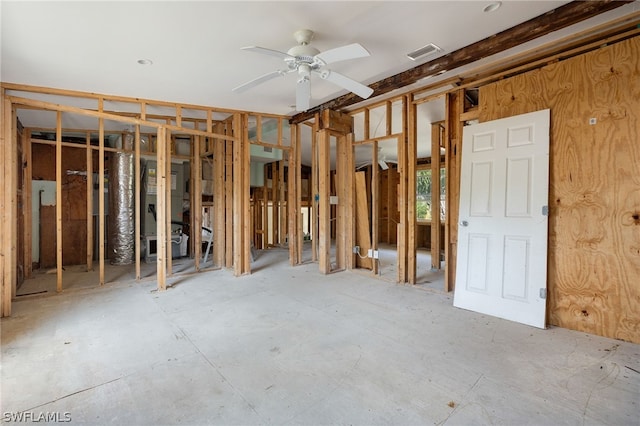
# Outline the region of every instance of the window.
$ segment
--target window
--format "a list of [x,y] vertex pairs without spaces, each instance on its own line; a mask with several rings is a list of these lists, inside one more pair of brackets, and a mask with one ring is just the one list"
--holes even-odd
[[[432,218],[432,200],[431,195],[432,189],[431,168],[427,169],[421,169],[417,171],[416,180],[416,216],[417,220],[430,221]],[[439,187],[440,201],[440,214],[441,220],[445,220],[445,192],[446,172],[445,168],[440,168],[440,183]]]

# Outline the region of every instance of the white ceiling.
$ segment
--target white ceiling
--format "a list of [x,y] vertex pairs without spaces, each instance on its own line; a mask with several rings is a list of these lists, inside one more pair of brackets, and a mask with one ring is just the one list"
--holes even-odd
[[[371,53],[370,57],[335,63],[330,68],[365,84],[370,84],[434,59],[437,55],[413,62],[405,54],[431,42],[443,49],[438,55],[444,55],[561,6],[568,1],[502,1],[502,7],[490,14],[482,11],[490,1],[257,1],[148,1],[132,2],[124,1],[42,2],[1,0],[0,5],[1,22],[0,81],[9,82],[260,112],[294,115],[296,75],[292,74],[269,81],[242,94],[232,93],[231,88],[284,66],[280,59],[241,50],[240,47],[255,45],[285,52],[296,43],[292,32],[305,27],[316,32],[311,44],[321,51],[356,42],[360,43]],[[611,11],[577,25],[528,43],[523,50],[585,27],[638,10],[638,2]],[[347,92],[312,75],[312,107],[342,95]],[[45,126],[28,117],[21,118],[25,126]],[[154,64],[144,66],[137,63],[138,59],[150,59]]]
[[[296,76],[290,75],[270,81],[243,94],[231,93],[232,88],[284,65],[280,59],[240,50],[244,46],[256,45],[282,51],[296,44],[292,32],[302,28],[312,29],[316,34],[311,44],[321,51],[355,42],[362,44],[371,53],[370,57],[332,64],[331,68],[365,84],[369,84],[418,65],[406,57],[406,53],[432,42],[448,53],[562,5],[567,1],[505,1],[500,9],[492,13],[483,13],[488,1],[347,1],[333,2],[321,1],[255,2],[233,1],[168,2],[156,1],[129,2],[119,1],[48,2],[2,1],[2,80],[43,86],[281,114],[293,113]],[[347,92],[318,78],[312,80],[312,106]],[[152,66],[138,65],[137,59],[153,60]]]

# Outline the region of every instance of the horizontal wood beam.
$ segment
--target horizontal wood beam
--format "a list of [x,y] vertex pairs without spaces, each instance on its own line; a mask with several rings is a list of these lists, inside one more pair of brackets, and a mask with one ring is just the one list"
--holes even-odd
[[399,132],[401,133],[395,133],[384,136],[380,136],[378,137],[360,140],[351,144],[356,145],[365,145],[370,144],[376,142],[383,142],[388,140],[397,139],[401,138],[403,136],[403,132]]
[[460,114],[459,119],[460,121],[464,122],[472,120],[476,120],[479,119],[480,113],[480,111],[478,107],[474,107]]
[[[573,1],[537,17],[438,58],[369,85],[374,91],[372,97],[382,95],[414,83],[424,78],[441,74],[517,46],[563,28],[567,27],[632,2],[632,0],[600,0],[596,1]],[[313,118],[315,114],[326,109],[339,110],[364,100],[352,92],[293,116],[290,121],[293,125]]]
[[180,132],[193,135],[212,137],[234,141],[234,137],[221,134],[211,133],[158,122],[148,121],[137,118],[107,113],[99,111],[90,110],[78,107],[58,104],[25,98],[12,96],[7,97],[17,108],[24,105],[36,107],[40,109],[47,110],[65,112],[97,118],[101,118],[136,125],[158,128],[163,127],[168,130]]
[[[111,95],[73,90],[21,84],[5,82],[1,82],[0,87],[9,90],[33,93],[42,93],[70,97],[100,100],[110,102],[119,102],[144,105],[144,109],[151,107],[180,107],[184,109],[188,109],[206,111],[210,110],[217,113],[232,114],[238,112],[245,112],[240,110],[220,108],[214,108],[201,105],[181,103],[166,101]],[[278,115],[274,115],[263,113],[259,113],[265,116],[281,117]],[[251,114],[259,114],[256,112],[247,112]]]
[[[529,71],[533,69],[540,68],[551,63],[561,61],[613,43],[617,43],[623,40],[634,37],[640,34],[639,23],[635,22],[630,26],[624,28],[622,32],[615,31],[610,35],[603,37],[602,35],[591,37],[590,40],[583,40],[570,46],[564,46],[558,49],[551,48],[549,52],[545,52],[533,57],[528,57],[511,64],[501,63],[498,67],[483,68],[478,71],[473,70],[460,76],[460,82],[454,90],[476,87],[475,88],[506,78]],[[640,17],[640,11],[627,16]]]

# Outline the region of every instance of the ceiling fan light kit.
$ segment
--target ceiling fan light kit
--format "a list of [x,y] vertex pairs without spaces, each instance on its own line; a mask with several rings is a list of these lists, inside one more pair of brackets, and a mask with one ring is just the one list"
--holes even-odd
[[321,52],[317,49],[309,45],[314,33],[309,29],[295,31],[294,38],[299,44],[289,49],[286,53],[280,51],[254,46],[245,47],[241,49],[266,55],[278,57],[286,62],[287,68],[273,71],[232,89],[235,92],[240,93],[274,78],[298,71],[296,90],[296,111],[305,111],[309,109],[311,96],[310,81],[312,72],[319,75],[323,79],[354,93],[365,100],[373,93],[372,89],[348,77],[323,67],[329,64],[340,61],[370,56],[370,54],[364,47],[357,43],[351,44]]

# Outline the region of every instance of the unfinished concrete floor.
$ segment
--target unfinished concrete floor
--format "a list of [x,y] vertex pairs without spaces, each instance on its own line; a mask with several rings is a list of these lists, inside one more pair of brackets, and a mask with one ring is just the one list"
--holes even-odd
[[163,293],[155,292],[155,282],[113,284],[98,288],[72,290],[59,295],[23,299],[14,303],[14,316],[2,320],[1,409],[5,422],[8,413],[29,412],[35,418],[41,413],[67,413],[73,423],[102,424],[356,424],[435,424],[638,425],[640,413],[640,346],[559,328],[541,330],[451,307],[452,296],[416,286],[395,285],[357,273],[318,274],[315,263],[290,268],[285,250],[269,250],[262,255],[253,275],[236,278],[224,270],[171,279],[172,287]]

